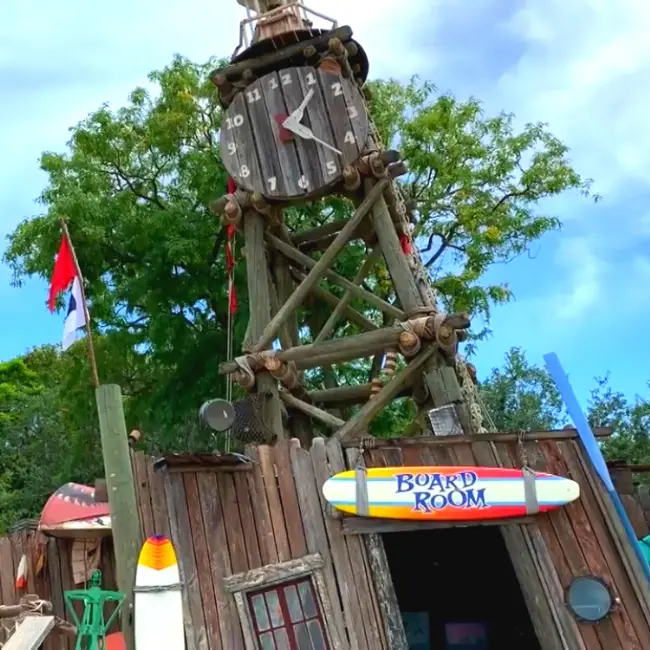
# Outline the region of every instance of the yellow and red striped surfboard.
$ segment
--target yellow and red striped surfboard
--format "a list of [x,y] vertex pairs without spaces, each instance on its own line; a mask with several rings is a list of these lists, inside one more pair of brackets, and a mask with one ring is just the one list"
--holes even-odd
[[145,541],[140,551],[136,573],[135,588],[135,640],[136,650],[185,650],[185,644],[180,573],[176,553],[170,540],[163,536],[153,536]]

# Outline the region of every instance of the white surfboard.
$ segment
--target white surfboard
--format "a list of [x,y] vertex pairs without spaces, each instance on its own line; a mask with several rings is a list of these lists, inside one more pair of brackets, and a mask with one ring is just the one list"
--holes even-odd
[[141,549],[136,572],[135,589],[135,642],[136,650],[185,650],[182,599],[179,568],[175,551],[171,541],[163,536],[155,536],[146,540]]

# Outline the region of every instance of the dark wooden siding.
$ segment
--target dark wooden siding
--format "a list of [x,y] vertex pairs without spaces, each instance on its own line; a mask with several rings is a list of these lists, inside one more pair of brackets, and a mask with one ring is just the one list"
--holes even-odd
[[[538,541],[537,553],[550,556],[553,565],[546,570],[546,589],[555,589],[554,600],[562,606],[564,599],[564,591],[575,577],[589,574],[601,577],[621,601],[610,618],[597,625],[580,624],[576,626],[587,650],[641,650],[650,648],[650,629],[648,621],[647,601],[634,571],[634,566],[620,550],[625,542],[618,533],[605,504],[606,496],[578,441],[569,438],[562,440],[527,441],[522,447],[533,469],[571,478],[580,484],[581,496],[579,500],[555,511],[536,516],[533,522],[515,526],[526,530],[526,537]],[[446,442],[440,439],[429,439],[428,444],[404,446],[394,445],[365,452],[367,466],[434,465],[486,465],[521,468],[521,446],[516,442]],[[493,462],[486,462],[485,445],[491,446]],[[534,589],[530,584],[521,584],[524,591]],[[565,627],[573,624],[564,617]]]
[[302,449],[297,440],[279,442],[274,447],[264,446],[248,449],[247,453],[254,461],[249,471],[229,471],[219,468],[194,466],[153,472],[153,463],[141,453],[134,454],[133,465],[144,536],[170,532],[179,558],[185,588],[183,593],[187,650],[244,650],[241,626],[233,596],[224,589],[223,577],[317,553],[324,559],[323,575],[332,612],[330,624],[335,626],[341,638],[349,638],[350,647],[360,650],[381,650],[386,644],[364,542],[361,536],[344,536],[341,519],[328,516],[329,508],[321,496],[320,487],[331,475],[346,469],[341,448],[318,439],[309,453]]

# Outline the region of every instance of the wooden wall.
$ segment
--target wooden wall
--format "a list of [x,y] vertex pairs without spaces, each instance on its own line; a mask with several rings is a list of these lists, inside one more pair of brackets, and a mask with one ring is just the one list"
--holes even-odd
[[[647,585],[631,556],[631,547],[625,545],[618,520],[607,507],[606,495],[587,460],[578,441],[568,437],[564,439],[550,439],[525,442],[524,449],[529,463],[534,469],[572,478],[581,485],[581,498],[573,503],[550,513],[535,516],[532,523],[502,526],[502,530],[530,610],[542,603],[531,615],[540,635],[545,635],[545,647],[561,647],[563,638],[570,648],[580,648],[580,639],[588,650],[641,650],[650,648],[650,634]],[[428,440],[428,444],[416,444],[378,448],[366,452],[366,465],[371,466],[430,465],[472,465],[521,467],[521,456],[517,442],[469,442],[447,441],[441,438]],[[597,625],[578,624],[568,615],[564,602],[564,591],[575,578],[584,575],[601,576],[621,602],[610,617]],[[554,626],[558,633],[550,632]]]
[[[389,648],[384,622],[393,586],[375,580],[371,565],[378,555],[373,549],[381,538],[370,534],[369,520],[332,516],[319,491],[326,478],[346,468],[344,453],[351,459],[359,452],[317,439],[309,453],[295,440],[246,450],[253,462],[251,471],[229,471],[197,465],[154,472],[150,458],[135,453],[133,462],[143,534],[171,534],[184,576],[184,604],[188,650],[244,650],[242,632],[234,600],[224,589],[223,577],[318,552],[325,559],[325,575],[335,624],[352,649],[377,650]],[[522,447],[532,468],[572,478],[581,485],[581,499],[563,508],[519,522],[500,526],[544,650],[648,650],[650,646],[650,592],[605,493],[575,437],[575,431],[531,438]],[[514,436],[494,435],[477,438],[426,438],[379,442],[376,448],[365,451],[365,465],[469,465],[521,467],[521,449]],[[587,574],[601,577],[620,601],[611,617],[597,625],[578,624],[565,608],[565,590],[574,578]]]
[[[23,532],[0,538],[0,605],[17,604],[22,596],[27,593],[34,594],[52,602],[55,615],[68,620],[65,610],[63,592],[75,588],[82,588],[82,584],[74,586],[70,558],[72,540],[47,537],[35,531]],[[108,538],[102,541],[101,569],[103,577],[103,585],[105,589],[116,589],[113,557],[112,540]],[[74,650],[74,640],[63,638],[51,633],[43,645],[44,650]],[[22,554],[26,555],[28,565],[26,590],[17,591],[15,587],[16,573]],[[0,625],[0,643],[5,641],[5,633]],[[42,563],[42,569],[37,570]]]
[[359,536],[344,536],[341,521],[327,515],[328,507],[320,497],[320,486],[332,474],[345,469],[340,446],[325,446],[323,439],[317,439],[310,452],[301,449],[297,440],[279,442],[273,447],[263,446],[246,451],[254,461],[251,471],[219,471],[215,468],[197,466],[154,472],[151,461],[140,453],[134,455],[133,464],[144,535],[170,533],[178,555],[185,587],[183,592],[186,628],[187,650],[244,650],[242,632],[233,596],[224,590],[223,577],[317,553],[325,562],[323,573],[332,612],[332,622],[343,639],[347,633],[352,649],[365,650],[387,649],[376,596],[363,541]]

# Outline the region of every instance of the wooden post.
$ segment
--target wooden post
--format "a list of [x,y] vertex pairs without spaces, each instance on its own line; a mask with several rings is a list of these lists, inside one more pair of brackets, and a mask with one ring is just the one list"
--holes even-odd
[[[249,325],[251,339],[255,343],[260,340],[263,332],[271,320],[271,310],[270,279],[264,239],[265,221],[263,215],[252,209],[245,212],[243,216],[246,253],[247,283],[249,301],[250,317]],[[279,399],[277,381],[267,372],[262,372],[257,375],[257,392],[271,394],[271,399],[267,400],[264,415],[264,420],[274,434],[280,439],[285,438],[282,420],[281,404]]]
[[122,629],[126,644],[127,650],[134,650],[133,623],[133,592],[138,555],[141,545],[141,532],[128,441],[127,431],[120,387],[116,385],[101,385],[96,390],[96,400],[98,412],[103,457],[108,494],[116,567],[118,589],[126,595],[124,606],[122,612]]

